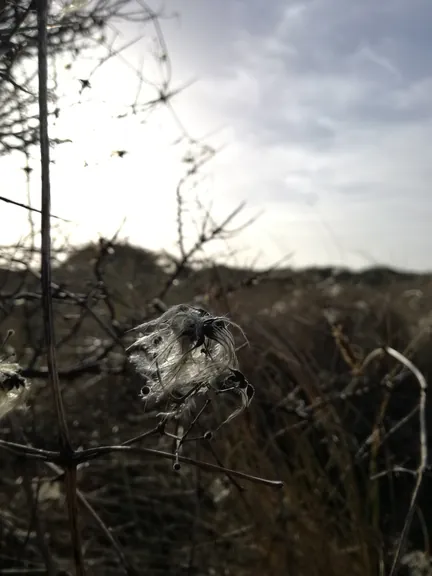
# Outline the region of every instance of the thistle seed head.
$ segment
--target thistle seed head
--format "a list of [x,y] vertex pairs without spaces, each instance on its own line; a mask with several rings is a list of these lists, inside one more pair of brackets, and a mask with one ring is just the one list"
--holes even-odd
[[228,393],[239,395],[242,405],[225,422],[230,420],[248,406],[253,396],[253,388],[238,369],[235,343],[231,328],[237,328],[244,337],[243,332],[239,326],[224,316],[214,316],[204,309],[182,304],[170,308],[158,318],[140,325],[132,330],[140,332],[136,341],[127,349],[129,360],[144,381],[140,395],[151,409],[164,408],[158,415],[164,418],[180,418],[193,412],[198,396]]

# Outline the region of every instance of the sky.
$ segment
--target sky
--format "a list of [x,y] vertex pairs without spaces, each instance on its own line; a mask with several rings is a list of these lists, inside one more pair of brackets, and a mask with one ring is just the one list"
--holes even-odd
[[[91,89],[80,92],[79,78],[86,78],[94,63],[86,58],[66,59],[56,66],[63,95],[62,112],[52,131],[73,141],[53,150],[52,181],[52,212],[74,222],[61,228],[74,244],[113,234],[123,222],[120,237],[150,249],[175,251],[178,227],[176,221],[176,187],[188,166],[181,160],[191,147],[187,144],[173,145],[180,135],[177,117],[192,137],[220,151],[183,190],[186,246],[193,245],[207,206],[216,222],[222,219],[244,200],[246,207],[233,224],[234,229],[258,215],[257,220],[233,238],[207,245],[205,254],[228,258],[233,264],[267,266],[287,256],[285,263],[296,267],[331,265],[361,268],[376,264],[412,270],[432,270],[432,197],[429,188],[432,177],[432,41],[430,36],[431,0],[217,0],[165,0],[163,7],[169,17],[161,23],[172,65],[172,87],[184,88],[172,101],[175,117],[163,106],[149,116],[142,114],[120,118],[134,99],[139,81],[132,68],[139,66],[145,78],[156,81],[167,71],[155,57],[156,45],[150,34],[101,67],[91,78]],[[0,158],[3,195],[25,202],[27,193],[22,157]],[[28,229],[28,217],[21,209],[1,205],[0,243],[17,241]],[[144,32],[142,25],[118,25],[120,46]],[[33,206],[39,206],[38,167],[36,157],[29,190]],[[140,103],[153,99],[158,93],[146,83],[139,94]],[[122,158],[111,154],[115,149],[129,152]]]

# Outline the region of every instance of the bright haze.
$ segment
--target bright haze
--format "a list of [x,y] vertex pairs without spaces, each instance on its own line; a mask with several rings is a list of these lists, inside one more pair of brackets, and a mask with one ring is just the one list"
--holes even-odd
[[[310,0],[303,1],[225,0],[166,0],[165,13],[174,17],[161,21],[173,70],[173,88],[186,86],[171,102],[174,111],[191,136],[221,151],[203,167],[200,178],[184,190],[186,242],[193,243],[205,208],[211,205],[214,219],[221,219],[244,200],[247,207],[232,226],[238,226],[258,213],[259,219],[233,239],[208,247],[207,254],[232,255],[232,263],[266,266],[289,254],[293,266],[330,265],[361,267],[378,264],[413,270],[432,270],[432,190],[432,42],[430,34],[432,4],[430,0]],[[73,142],[56,147],[52,169],[53,212],[74,222],[63,229],[77,243],[97,238],[97,234],[112,235],[125,218],[120,237],[147,248],[175,250],[177,233],[176,212],[176,185],[188,167],[182,160],[191,146],[173,144],[182,134],[171,112],[162,106],[144,121],[139,117],[115,118],[133,98],[138,84],[130,63],[157,81],[157,66],[146,68],[154,45],[146,38],[125,51],[123,60],[110,60],[92,77],[91,87],[81,93],[77,78],[86,77],[88,62],[77,60],[66,70],[67,58],[62,62],[59,78],[65,95],[63,111],[54,129]],[[1,159],[2,194],[25,203],[27,196],[22,156]],[[3,205],[0,242],[13,242],[26,233],[29,221],[23,210]],[[36,157],[29,190],[34,206],[38,206],[38,169]],[[123,43],[136,36],[138,27],[119,25]],[[157,92],[146,84],[140,95],[141,101],[157,98]],[[116,150],[128,151],[122,158],[112,152]]]

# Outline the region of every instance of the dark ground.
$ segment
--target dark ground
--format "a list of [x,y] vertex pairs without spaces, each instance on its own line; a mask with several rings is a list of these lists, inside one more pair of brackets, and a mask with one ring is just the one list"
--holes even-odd
[[[139,575],[269,575],[380,575],[380,566],[388,566],[407,513],[415,476],[411,473],[391,473],[396,465],[415,471],[419,458],[418,412],[402,425],[403,419],[418,405],[418,382],[389,357],[376,362],[355,378],[354,372],[369,351],[383,345],[391,346],[411,359],[430,382],[432,375],[432,275],[404,274],[378,267],[354,274],[346,270],[314,269],[297,272],[287,269],[256,275],[250,270],[213,267],[198,271],[182,269],[176,275],[153,254],[125,245],[88,247],[70,255],[53,273],[58,286],[54,291],[59,368],[74,447],[119,443],[142,432],[150,425],[138,395],[140,384],[126,368],[122,344],[129,342],[123,332],[155,312],[154,299],[160,297],[166,305],[192,301],[216,313],[227,314],[242,326],[251,344],[239,350],[240,365],[257,392],[250,410],[219,432],[211,447],[226,467],[285,482],[282,491],[243,482],[243,492],[226,477],[185,466],[175,474],[169,461],[135,455],[116,454],[78,469],[79,489],[115,537]],[[44,464],[25,462],[2,451],[0,487],[0,574],[44,574],[39,531],[45,535],[52,558],[64,569],[71,569],[69,537],[62,484]],[[13,328],[15,334],[9,342],[32,385],[27,408],[0,422],[0,437],[56,449],[56,429],[43,352],[39,280],[21,266],[21,270],[0,269],[0,335]],[[124,574],[118,557],[93,517],[81,508],[82,537],[89,575]],[[428,552],[432,522],[432,482],[427,471],[409,538],[409,548]],[[189,445],[185,453],[206,461],[216,461],[206,444]],[[172,443],[163,438],[150,438],[145,445],[170,451]],[[391,390],[383,384],[384,376],[394,376]]]

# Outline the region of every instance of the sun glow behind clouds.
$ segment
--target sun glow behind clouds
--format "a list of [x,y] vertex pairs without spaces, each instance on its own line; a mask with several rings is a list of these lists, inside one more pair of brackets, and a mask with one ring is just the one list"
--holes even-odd
[[[181,162],[182,148],[173,146],[174,140],[179,138],[179,132],[172,117],[164,106],[139,110],[140,103],[155,99],[158,93],[154,86],[143,84],[138,95],[139,82],[132,70],[147,47],[134,45],[133,49],[125,50],[120,58],[109,59],[91,78],[90,86],[83,89],[79,79],[87,79],[99,56],[104,55],[103,51],[75,60],[70,56],[59,58],[56,63],[56,81],[62,94],[57,104],[60,115],[50,123],[50,137],[69,140],[53,148],[51,154],[52,213],[71,220],[72,224],[63,226],[64,233],[69,236],[70,241],[80,243],[96,238],[98,234],[109,236],[127,219],[122,235],[149,248],[169,247],[175,237],[175,188],[185,169]],[[0,160],[2,175],[2,193],[18,202],[27,203],[26,177],[23,169],[26,160],[23,154],[15,153]],[[2,212],[8,211],[8,218],[4,219],[0,231],[0,243],[11,243],[28,233],[28,215],[21,209],[3,205]],[[38,153],[36,149],[31,160],[30,195],[32,207],[40,208],[39,189],[40,175]],[[132,116],[130,106],[136,97],[138,113]]]
[[[174,115],[165,106],[147,107],[141,104],[158,98],[157,81],[161,76],[154,63],[146,77],[155,77],[155,83],[140,83],[133,70],[142,67],[142,54],[149,53],[149,39],[143,39],[121,53],[121,58],[110,59],[91,76],[96,60],[104,54],[102,49],[86,57],[75,59],[68,55],[57,59],[55,77],[62,94],[58,102],[59,115],[50,124],[50,137],[68,141],[54,147],[51,152],[52,213],[72,222],[59,225],[59,241],[66,237],[70,243],[78,244],[97,239],[97,235],[112,236],[122,224],[120,237],[150,249],[175,250],[177,239],[176,205],[175,200],[176,187],[188,168],[182,160],[192,146],[180,140],[183,134]],[[200,171],[197,178],[184,191],[184,232],[189,246],[196,241],[205,209],[212,203],[212,216],[216,221],[224,219],[245,197],[234,193],[236,178],[231,178],[231,186],[224,184],[214,198],[214,173],[219,165],[227,167],[232,156],[229,150],[221,164],[218,158]],[[17,153],[0,160],[5,193],[18,202],[27,203],[29,197],[32,207],[40,208],[40,174],[38,154],[36,149],[31,160],[30,186],[28,190],[24,168],[25,157]],[[10,216],[0,229],[0,243],[8,244],[17,242],[29,233],[28,214],[22,209],[6,206]],[[213,125],[211,116],[188,101],[187,90],[179,108],[186,119],[185,125],[199,140],[205,131],[201,126]],[[237,240],[233,249],[239,252],[239,262],[248,262],[260,252],[250,238],[245,244]],[[230,253],[230,243],[216,242],[205,250],[208,255]],[[210,138],[215,147],[234,138],[228,127]],[[128,43],[138,35],[128,28],[122,43]],[[245,218],[233,223],[235,228],[252,214],[246,210]],[[90,82],[87,87],[80,81],[88,78]],[[37,225],[40,217],[33,214],[33,220]],[[135,99],[136,109],[132,114],[131,105]],[[176,112],[177,100],[172,105]]]

